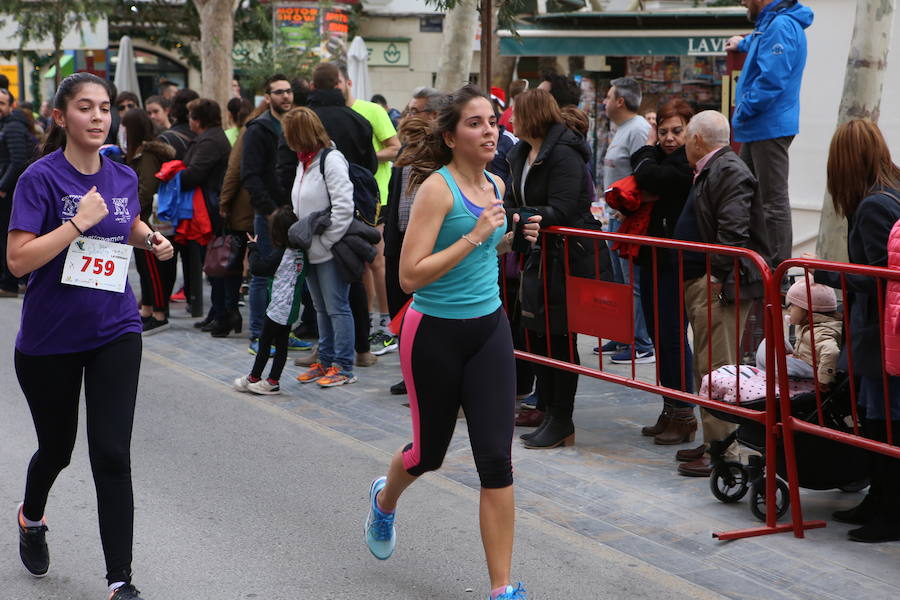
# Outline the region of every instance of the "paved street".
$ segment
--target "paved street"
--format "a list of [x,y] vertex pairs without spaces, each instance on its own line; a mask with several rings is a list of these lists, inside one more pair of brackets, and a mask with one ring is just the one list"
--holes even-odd
[[[482,598],[488,587],[477,528],[477,481],[462,420],[441,473],[425,476],[404,498],[399,511],[399,549],[388,563],[372,559],[361,539],[368,481],[385,470],[390,453],[409,438],[409,421],[403,398],[389,396],[386,388],[400,378],[396,354],[383,357],[375,367],[359,370],[359,384],[328,390],[296,384],[289,366],[284,377],[285,396],[264,399],[231,391],[226,383],[250,368],[245,338],[214,340],[192,329],[181,305],[173,305],[173,329],[146,339],[133,448],[136,506],[135,582],[148,599],[176,600],[181,598],[352,599]],[[833,523],[798,540],[787,534],[724,543],[713,540],[710,532],[757,526],[745,502],[725,506],[711,497],[707,481],[675,476],[672,448],[655,446],[637,430],[658,411],[657,398],[582,377],[576,404],[577,447],[531,452],[513,444],[519,509],[513,577],[527,582],[531,599],[546,600],[621,598],[888,598],[900,595],[900,544],[866,546],[845,542],[846,526]],[[0,403],[0,506],[8,515],[9,533],[0,553],[0,600],[103,598],[104,571],[84,435],[81,431],[72,465],[59,477],[48,506],[52,565],[49,577],[32,581],[19,565],[12,522],[23,484],[24,469],[35,443],[30,417],[12,371],[12,351],[21,299],[0,302],[0,371],[8,385]],[[859,501],[860,495],[835,492],[803,492],[806,518],[826,518],[830,511]]]

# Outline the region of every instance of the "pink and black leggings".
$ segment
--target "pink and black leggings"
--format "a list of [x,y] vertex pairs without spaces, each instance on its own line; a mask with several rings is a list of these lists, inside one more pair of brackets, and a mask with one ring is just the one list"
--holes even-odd
[[413,429],[413,442],[403,450],[403,466],[413,477],[435,470],[441,466],[451,440],[460,406],[464,409],[472,449],[482,488],[502,488],[512,485],[511,445],[515,418],[516,377],[511,334],[507,316],[501,307],[488,316],[471,319],[446,319],[425,315],[409,307],[405,316],[400,339],[401,368],[408,389]]

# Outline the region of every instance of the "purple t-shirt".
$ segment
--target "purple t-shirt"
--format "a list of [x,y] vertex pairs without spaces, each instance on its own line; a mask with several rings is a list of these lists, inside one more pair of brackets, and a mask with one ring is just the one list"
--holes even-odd
[[[18,351],[30,355],[45,355],[78,352],[98,348],[126,333],[143,331],[133,292],[129,285],[120,293],[62,284],[61,279],[68,246],[47,264],[31,273],[23,304],[21,325],[16,344]],[[110,213],[99,224],[85,231],[85,236],[120,243],[127,243],[133,222],[140,214],[136,174],[131,168],[102,157],[99,172],[91,175],[82,174],[69,163],[60,149],[30,165],[19,179],[15,189],[9,231],[20,230],[43,236],[75,216],[81,197],[94,185],[106,202]]]

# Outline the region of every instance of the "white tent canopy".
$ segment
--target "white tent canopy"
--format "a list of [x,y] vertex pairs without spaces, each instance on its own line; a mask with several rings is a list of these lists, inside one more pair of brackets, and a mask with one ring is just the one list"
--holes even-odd
[[356,36],[352,42],[348,51],[348,74],[352,84],[353,93],[356,98],[365,100],[369,100],[372,94],[372,89],[369,81],[368,64],[368,50],[362,37]]
[[118,92],[130,92],[136,94],[140,106],[142,101],[138,81],[132,39],[128,36],[123,36],[120,41],[119,45],[114,82]]

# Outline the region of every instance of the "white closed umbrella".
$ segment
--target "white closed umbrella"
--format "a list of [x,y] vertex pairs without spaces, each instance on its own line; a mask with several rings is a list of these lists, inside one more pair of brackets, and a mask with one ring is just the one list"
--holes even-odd
[[351,44],[348,53],[348,74],[352,82],[353,93],[355,97],[365,100],[369,100],[372,94],[368,71],[368,50],[362,37],[356,36]]
[[138,98],[139,105],[142,105],[141,96],[138,82],[136,64],[132,40],[127,34],[120,39],[114,83],[119,93],[126,91],[135,94]]

